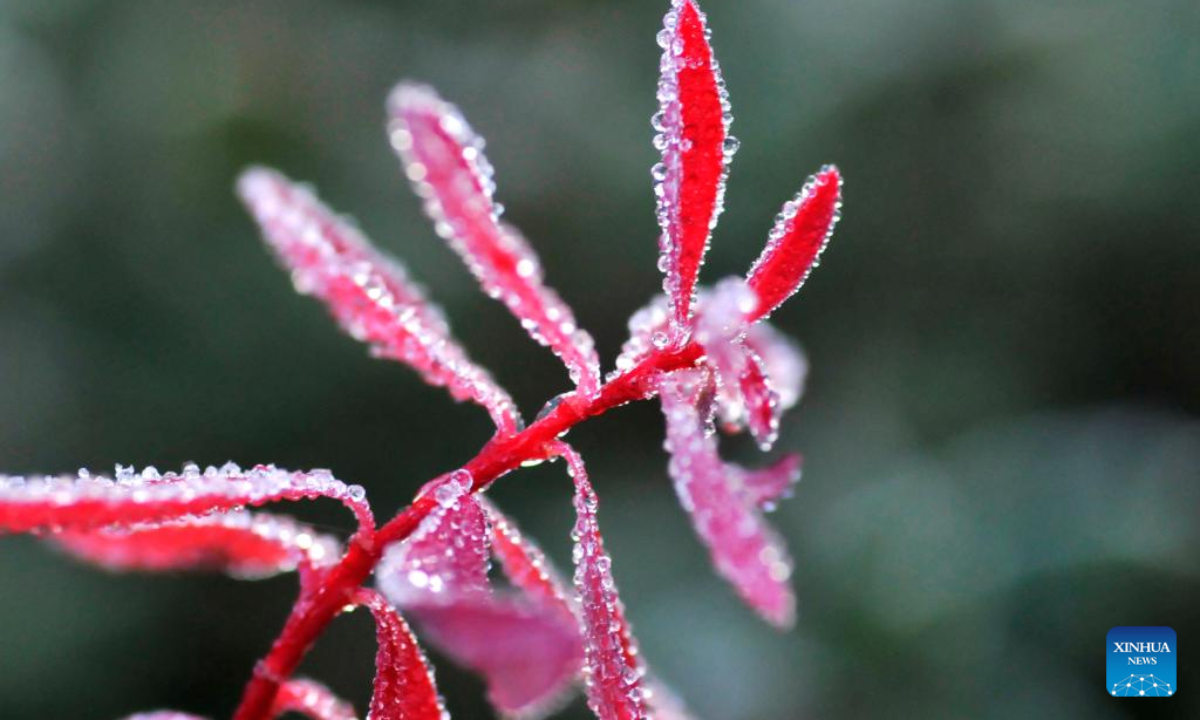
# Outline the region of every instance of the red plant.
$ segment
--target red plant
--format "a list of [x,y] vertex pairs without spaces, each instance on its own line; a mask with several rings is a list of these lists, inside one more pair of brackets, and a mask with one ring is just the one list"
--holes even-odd
[[[318,683],[291,677],[304,655],[335,616],[362,605],[375,617],[378,639],[377,670],[369,716],[375,720],[446,718],[432,672],[404,617],[415,619],[423,639],[484,677],[493,706],[507,716],[544,716],[582,678],[591,709],[603,720],[686,717],[678,702],[649,677],[627,623],[598,526],[596,497],[580,455],[561,439],[574,425],[626,403],[658,397],[665,413],[670,477],[717,569],[756,612],[781,628],[794,622],[790,558],[762,515],[799,477],[799,457],[790,454],[765,469],[751,470],[724,463],[716,452],[715,421],[728,433],[748,430],[765,450],[775,441],[781,412],[798,401],[806,365],[798,349],[765,322],[765,317],[801,286],[832,233],[840,204],[840,176],[825,166],[783,207],[763,253],[744,280],[732,278],[697,293],[697,275],[721,206],[727,167],[738,144],[729,133],[729,105],[703,17],[693,0],[674,0],[658,38],[663,50],[655,142],[663,161],[653,168],[665,293],[634,315],[615,370],[602,380],[593,340],[543,278],[538,259],[518,231],[502,221],[482,143],[456,109],[422,86],[401,84],[388,101],[390,139],[436,226],[490,295],[504,302],[532,337],[561,357],[575,385],[526,428],[512,399],[455,341],[442,314],[403,270],[301,186],[268,169],[249,169],[237,189],[300,292],[321,298],[347,332],[370,345],[374,355],[410,364],[427,381],[488,410],[497,432],[466,466],[429,481],[409,506],[378,528],[360,487],[346,485],[323,470],[292,472],[266,466],[185,467],[179,474],[118,467],[114,477],[0,477],[0,533],[38,533],[80,559],[121,570],[216,569],[246,578],[298,569],[301,594],[269,654],[256,665],[235,719],[258,720],[291,711],[326,720],[352,718],[354,712]],[[525,463],[563,457],[575,484],[574,584],[566,584],[538,549],[481,494],[493,481]],[[353,512],[358,528],[346,545],[293,521],[246,508],[323,497],[337,499]],[[487,570],[494,555],[510,588],[494,589]],[[189,718],[162,711],[135,718]],[[374,572],[379,592],[362,586]]]

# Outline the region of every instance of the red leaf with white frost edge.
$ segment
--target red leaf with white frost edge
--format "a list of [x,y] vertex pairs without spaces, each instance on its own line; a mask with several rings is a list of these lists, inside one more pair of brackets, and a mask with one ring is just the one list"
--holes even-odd
[[577,517],[572,535],[574,539],[575,585],[580,601],[580,611],[585,653],[584,676],[589,706],[600,720],[634,720],[648,717],[641,686],[644,672],[611,571],[611,560],[605,551],[596,518],[597,499],[580,456],[568,446],[559,442],[559,452],[566,460],[575,485],[574,505]]
[[403,83],[392,92],[388,102],[390,139],[403,160],[405,168],[438,232],[463,259],[488,294],[504,303],[534,340],[549,348],[562,359],[582,393],[590,396],[599,388],[599,362],[591,335],[578,327],[571,310],[554,291],[544,284],[541,263],[534,251],[516,229],[500,221],[502,207],[494,201],[493,169],[483,153],[484,143],[472,130],[456,107],[444,101],[429,87]]
[[659,267],[665,272],[664,291],[671,301],[673,325],[678,333],[688,328],[696,282],[713,227],[722,208],[727,167],[738,143],[727,133],[731,119],[726,90],[710,46],[704,16],[692,0],[674,0],[657,39],[664,50],[661,60],[658,93],[660,109],[651,122],[659,134],[655,136],[655,146],[662,151],[662,162],[653,168],[658,218],[661,229]]
[[786,410],[796,405],[802,395],[808,369],[807,361],[802,351],[796,342],[777,330],[768,321],[760,320],[748,328],[743,343],[761,360],[765,374],[769,381],[771,388],[778,393],[780,410]]
[[281,684],[276,694],[270,717],[275,717],[287,713],[296,713],[315,720],[357,720],[357,716],[350,704],[337,697],[324,685],[308,679],[293,679]]
[[842,180],[836,167],[827,165],[809,179],[795,198],[785,204],[770,234],[765,248],[748,273],[748,282],[759,298],[759,305],[750,321],[765,317],[799,289],[819,260],[819,256],[828,243],[840,214]]
[[740,396],[744,404],[746,424],[762,451],[770,450],[777,438],[783,407],[760,358],[742,346],[745,353],[745,365],[738,380]]
[[788,582],[791,572],[791,562],[781,540],[766,524],[757,509],[743,498],[736,481],[732,481],[717,452],[715,438],[706,432],[704,419],[697,409],[697,400],[707,391],[706,380],[700,371],[677,371],[662,380],[660,395],[667,426],[667,448],[671,455],[669,470],[681,503],[690,516],[698,535],[708,548],[717,571],[733,585],[741,597],[764,618],[778,626],[790,626],[794,620],[795,600]]
[[744,501],[751,505],[770,511],[779,500],[790,496],[793,486],[801,479],[802,459],[798,453],[789,453],[767,467],[756,469],[748,469],[731,463],[726,466],[730,478],[737,486]]
[[203,717],[169,710],[160,710],[134,714],[123,718],[123,720],[207,720]]
[[232,462],[218,469],[210,466],[202,472],[198,466],[188,463],[181,473],[160,473],[150,466],[138,473],[130,467],[117,466],[116,480],[82,470],[75,476],[52,477],[40,476],[28,477],[0,476],[0,533],[87,530],[106,526],[165,521],[191,515],[199,515],[280,501],[325,498],[336,499],[354,512],[361,530],[373,528],[374,522],[360,486],[349,486],[333,477],[326,469],[303,472],[281,470],[272,465],[260,465],[244,471]]
[[296,290],[323,300],[344,330],[356,339],[369,343],[375,355],[404,362],[417,370],[425,381],[436,386],[445,386],[457,401],[469,399],[486,409],[502,432],[513,432],[520,424],[514,402],[486,371],[474,364],[453,337],[440,309],[425,298],[422,289],[409,279],[403,265],[379,252],[355,227],[322,204],[311,191],[270,170],[256,167],[243,173],[238,182],[238,194],[261,227],[265,238],[283,264],[290,269]]
[[486,517],[470,490],[472,485],[470,473],[458,471],[431,485],[430,490],[438,503],[423,519],[410,537],[389,547],[379,565],[376,574],[381,590],[399,607],[408,607],[416,603],[427,604],[450,603],[471,595],[488,593],[489,531]]
[[66,530],[49,536],[52,542],[76,558],[115,571],[217,570],[242,578],[260,578],[302,567],[311,569],[331,565],[342,555],[338,541],[290,519],[265,513],[231,512],[169,521],[162,523],[103,528],[91,531]]
[[437,692],[431,668],[405,621],[381,594],[368,589],[360,589],[356,596],[357,604],[367,607],[375,618],[378,648],[376,658],[376,673],[368,717],[372,720],[448,720],[449,716]]

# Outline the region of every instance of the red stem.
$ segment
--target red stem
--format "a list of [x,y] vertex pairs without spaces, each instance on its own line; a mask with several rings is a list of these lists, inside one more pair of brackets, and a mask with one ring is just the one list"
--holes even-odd
[[[257,664],[233,720],[268,720],[279,685],[289,677],[330,622],[351,603],[354,593],[369,578],[387,545],[407,538],[436,503],[430,496],[416,499],[375,533],[359,533],[352,539],[346,556],[309,589],[302,591],[283,628],[266,657]],[[596,396],[589,399],[572,394],[564,396],[559,404],[524,430],[514,435],[496,436],[464,467],[473,477],[473,491],[479,491],[525,462],[550,457],[552,444],[578,423],[621,405],[650,397],[653,393],[654,378],[663,372],[693,365],[701,355],[700,347],[690,344],[681,348],[656,351],[633,368],[603,385]]]

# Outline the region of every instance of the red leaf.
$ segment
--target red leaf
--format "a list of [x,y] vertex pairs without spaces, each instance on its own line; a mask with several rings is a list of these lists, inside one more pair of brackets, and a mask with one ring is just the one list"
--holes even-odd
[[758,295],[759,305],[750,321],[767,316],[784,301],[798,290],[819,261],[819,256],[828,243],[840,214],[841,198],[841,178],[837,169],[831,165],[824,167],[807,181],[795,198],[784,205],[763,252],[751,268],[748,275],[748,284]]
[[378,648],[376,658],[376,673],[369,715],[372,720],[445,720],[449,717],[436,690],[432,670],[405,621],[379,593],[368,589],[360,589],[356,596],[357,604],[367,607],[375,618]]
[[485,515],[471,492],[471,477],[464,470],[443,478],[430,488],[438,504],[424,519],[409,538],[388,548],[376,574],[381,588],[393,603],[401,608],[415,603],[432,604],[455,602],[464,597],[488,592],[489,529]]
[[145,524],[88,531],[67,530],[50,536],[53,542],[75,557],[111,570],[126,571],[219,570],[241,578],[257,578],[295,569],[299,566],[314,568],[326,566],[337,561],[341,554],[338,542],[288,518],[261,513],[233,512],[169,521],[159,524]]
[[630,720],[646,718],[647,713],[641,687],[644,672],[624,612],[611,571],[611,560],[605,550],[596,519],[597,499],[580,456],[569,446],[559,442],[558,451],[566,459],[575,484],[574,502],[577,518],[574,530],[575,587],[579,595],[585,654],[584,675],[589,706],[600,720]]
[[746,422],[751,434],[764,452],[772,447],[778,436],[780,418],[783,408],[778,396],[766,374],[763,362],[755,355],[747,349],[745,364],[739,380],[740,395],[745,405]]
[[661,73],[658,91],[661,112],[652,120],[656,130],[655,144],[663,153],[662,163],[653,169],[662,237],[660,241],[660,266],[666,274],[664,290],[671,302],[675,329],[682,332],[689,324],[696,281],[714,224],[722,208],[728,161],[736,147],[736,141],[728,135],[728,100],[718,66],[708,42],[704,16],[692,0],[674,0],[658,38],[664,50],[660,66]]
[[430,385],[445,386],[456,400],[470,399],[486,409],[502,432],[513,432],[520,423],[514,403],[485,370],[475,365],[452,337],[441,310],[425,298],[422,289],[409,279],[402,265],[379,252],[352,224],[338,217],[308,190],[273,171],[256,167],[243,173],[238,183],[238,194],[261,226],[265,237],[284,265],[290,268],[297,291],[323,299],[347,334],[370,344],[375,355],[397,360],[413,366]]
[[738,483],[731,479],[717,452],[716,441],[706,430],[706,422],[697,404],[707,391],[707,381],[699,371],[690,370],[675,372],[663,380],[660,392],[667,428],[667,446],[671,456],[669,467],[681,503],[690,516],[698,535],[708,548],[717,571],[733,585],[741,597],[767,620],[779,626],[789,626],[794,620],[794,598],[788,582],[791,572],[791,562],[780,539],[766,524],[756,508],[742,496]]
[[780,410],[786,410],[796,405],[802,395],[808,368],[806,358],[797,343],[773,327],[768,321],[760,320],[749,328],[743,340],[744,344],[756,355],[761,362],[772,389],[778,393]]
[[181,474],[169,473],[161,475],[151,466],[139,473],[118,466],[115,480],[82,470],[74,477],[22,477],[0,476],[0,532],[28,532],[90,529],[113,525],[164,521],[191,515],[199,515],[286,500],[312,499],[326,497],[340,501],[354,512],[361,528],[373,528],[373,520],[361,487],[345,485],[325,470],[297,472],[278,469],[272,465],[260,465],[245,471],[231,463],[220,468],[210,467],[202,472],[194,463],[186,465]]
[[275,698],[271,718],[290,712],[303,715],[314,720],[358,720],[353,707],[336,696],[324,685],[308,679],[294,679],[281,684]]
[[409,177],[440,234],[463,259],[489,295],[502,301],[536,341],[548,347],[565,362],[573,381],[585,395],[592,395],[599,387],[599,362],[591,336],[577,326],[572,311],[551,288],[544,286],[540,261],[525,239],[515,229],[500,221],[502,208],[493,201],[494,186],[492,169],[483,153],[483,140],[473,132],[457,108],[442,100],[431,88],[401,83],[388,99],[391,142],[401,155]]

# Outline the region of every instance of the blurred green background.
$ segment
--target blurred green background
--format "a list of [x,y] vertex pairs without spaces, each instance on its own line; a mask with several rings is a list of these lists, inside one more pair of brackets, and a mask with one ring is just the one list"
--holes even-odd
[[[742,272],[759,251],[776,210],[822,162],[837,162],[847,176],[845,218],[819,272],[775,320],[805,344],[813,367],[806,401],[785,420],[781,446],[806,454],[806,478],[774,517],[797,555],[798,629],[780,635],[758,622],[711,572],[666,479],[660,415],[650,403],[623,409],[572,433],[591,465],[616,574],[649,663],[706,719],[1127,717],[1147,706],[1104,694],[1104,635],[1112,625],[1172,625],[1180,636],[1179,697],[1153,703],[1163,715],[1200,716],[1200,261],[1200,6],[1193,1],[710,0],[706,5],[742,140],[705,279]],[[367,487],[379,514],[390,515],[427,479],[466,460],[490,433],[487,419],[337,333],[317,303],[295,297],[231,193],[237,171],[259,161],[316,184],[334,207],[357,216],[375,241],[402,257],[445,307],[460,338],[531,414],[566,385],[565,373],[479,290],[422,216],[382,135],[382,98],[402,76],[434,83],[488,139],[502,203],[539,248],[550,279],[594,334],[609,367],[625,334],[625,317],[658,289],[650,143],[663,0],[458,2],[0,0],[0,468],[11,473],[226,461],[326,468]],[[25,537],[0,540],[0,717],[107,719],[159,705],[224,717],[282,621],[295,590],[290,576],[249,584],[211,577],[110,576],[72,563]],[[570,492],[560,465],[544,466],[506,477],[494,494],[564,566],[569,560]],[[365,709],[374,652],[369,620],[359,613],[339,621],[303,667]],[[478,681],[439,661],[439,681],[456,718],[489,718]],[[344,531],[347,515],[323,504],[295,509],[307,519]],[[725,443],[729,457],[759,463],[746,441]],[[577,700],[562,717],[587,716]]]

